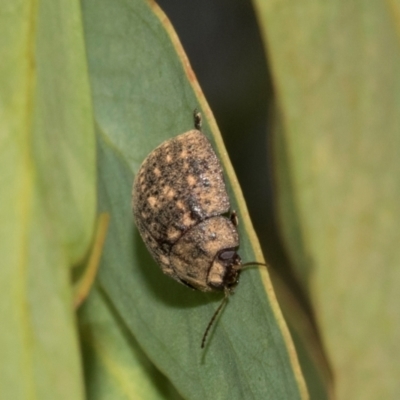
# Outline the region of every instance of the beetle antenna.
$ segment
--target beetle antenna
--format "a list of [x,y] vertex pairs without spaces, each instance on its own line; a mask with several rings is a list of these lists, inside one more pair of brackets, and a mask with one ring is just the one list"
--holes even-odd
[[241,264],[240,269],[241,270],[248,267],[255,266],[263,266],[268,267],[268,265],[264,263],[254,261],[252,262],[247,262],[243,264]]
[[193,110],[194,125],[195,129],[201,131],[202,122],[202,118],[201,114],[198,110],[197,108]]
[[225,296],[216,310],[213,315],[210,321],[209,322],[207,327],[203,335],[201,346],[202,350],[204,348],[207,337],[210,329],[214,322],[215,322],[216,318],[226,303],[229,297],[230,292],[227,290],[225,291]]

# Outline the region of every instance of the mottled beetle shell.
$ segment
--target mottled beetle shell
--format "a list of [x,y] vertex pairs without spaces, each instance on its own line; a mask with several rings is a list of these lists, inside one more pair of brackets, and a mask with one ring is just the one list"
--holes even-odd
[[223,290],[236,284],[239,272],[240,259],[235,250],[239,245],[239,239],[236,227],[232,220],[222,215],[229,212],[230,204],[223,177],[221,165],[208,139],[199,130],[191,130],[163,143],[149,154],[141,166],[136,176],[133,187],[132,206],[135,220],[139,231],[149,251],[165,273],[180,282],[203,291]]

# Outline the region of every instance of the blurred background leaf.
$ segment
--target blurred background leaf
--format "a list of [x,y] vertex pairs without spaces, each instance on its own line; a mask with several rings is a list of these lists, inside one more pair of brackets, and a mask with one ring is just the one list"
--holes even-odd
[[397,309],[400,278],[398,243],[400,238],[399,222],[400,166],[398,152],[400,141],[400,47],[398,29],[399,9],[397,3],[336,1],[332,3],[304,1],[297,2],[277,1],[265,2],[256,0],[260,23],[268,50],[282,128],[275,138],[275,162],[277,174],[277,202],[282,234],[296,273],[313,305],[335,378],[335,391],[338,399],[394,399],[400,396],[400,347],[398,343],[400,324]]
[[96,209],[95,172],[95,144],[87,70],[79,3],[75,1],[44,1],[37,2],[19,1],[1,4],[0,21],[0,119],[2,127],[0,133],[0,251],[2,256],[0,272],[0,315],[2,327],[0,331],[0,397],[6,399],[79,399],[83,398],[83,383],[70,283],[70,268],[84,258],[90,243]]

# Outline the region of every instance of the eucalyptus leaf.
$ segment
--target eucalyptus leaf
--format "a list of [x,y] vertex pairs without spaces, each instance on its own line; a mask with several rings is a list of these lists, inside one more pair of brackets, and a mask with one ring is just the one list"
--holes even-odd
[[298,276],[312,301],[335,378],[335,392],[338,399],[392,399],[400,397],[400,346],[400,318],[398,313],[400,276],[398,244],[400,240],[400,165],[398,153],[400,146],[400,45],[398,25],[400,12],[399,3],[348,1],[337,0],[331,2],[302,0],[295,3],[284,0],[266,2],[256,0],[260,23],[268,50],[283,126],[282,136],[276,140],[278,183],[279,211],[282,231]]
[[136,342],[103,292],[96,285],[92,290],[89,297],[78,312],[80,326],[83,360],[87,385],[87,399],[147,399],[151,400],[166,399],[181,399],[171,384],[154,366],[148,359]]
[[99,203],[100,211],[111,213],[111,222],[99,275],[99,285],[145,353],[160,371],[168,377],[182,396],[189,399],[234,399],[253,398],[292,399],[307,398],[307,393],[290,337],[275,299],[266,271],[250,270],[243,273],[237,289],[212,330],[204,351],[200,349],[202,334],[223,295],[195,292],[163,275],[161,270],[151,258],[133,223],[131,204],[131,189],[134,175],[147,154],[163,141],[193,128],[192,111],[196,107],[202,111],[204,119],[203,130],[212,142],[224,165],[233,209],[237,210],[241,223],[240,228],[241,242],[240,253],[244,261],[263,260],[250,222],[242,196],[219,135],[218,130],[178,40],[166,17],[155,4],[137,0],[122,1],[100,0],[83,0],[82,5],[98,141]]
[[90,244],[96,208],[95,173],[95,142],[80,9],[78,1],[46,1],[31,2],[30,1],[3,2],[0,21],[0,250],[2,255],[0,273],[0,316],[2,328],[0,332],[0,397],[6,399],[84,399],[84,394],[80,357],[71,292],[70,268],[84,257]]

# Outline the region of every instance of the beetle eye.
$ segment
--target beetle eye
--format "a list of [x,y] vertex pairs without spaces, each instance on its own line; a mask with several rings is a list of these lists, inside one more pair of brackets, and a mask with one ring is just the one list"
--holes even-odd
[[219,255],[219,258],[222,260],[229,260],[233,258],[236,253],[236,251],[232,250],[224,250],[226,251],[222,251]]

